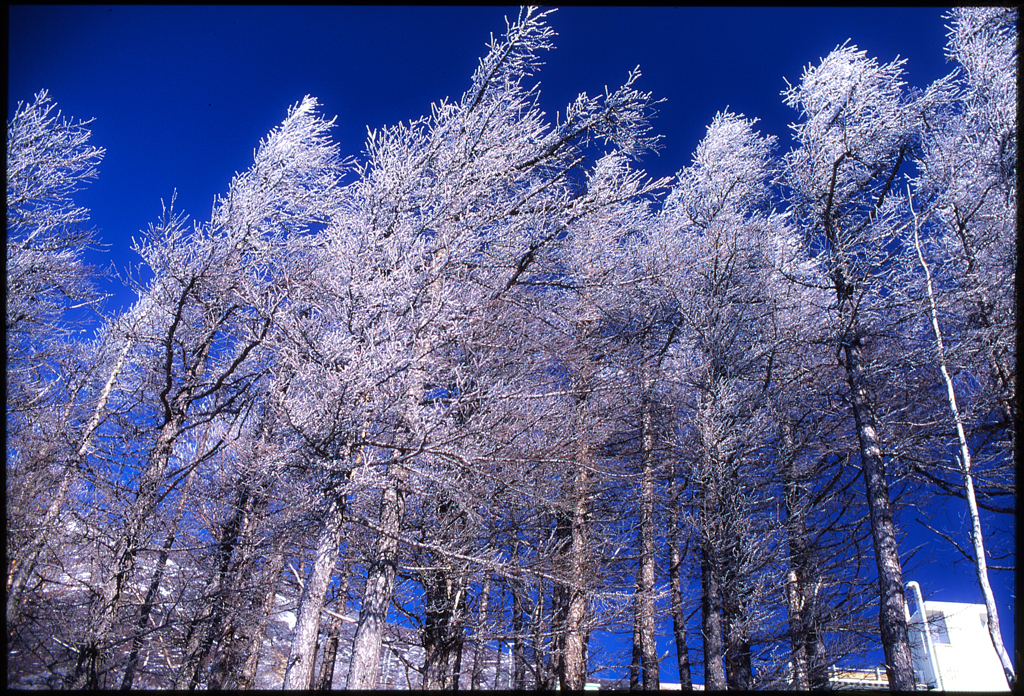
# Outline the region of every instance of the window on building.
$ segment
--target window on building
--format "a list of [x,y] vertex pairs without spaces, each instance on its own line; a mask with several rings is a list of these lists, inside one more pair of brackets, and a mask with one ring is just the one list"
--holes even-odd
[[928,611],[927,614],[930,633],[933,643],[940,644],[950,644],[950,640],[947,627],[945,615],[940,611]]

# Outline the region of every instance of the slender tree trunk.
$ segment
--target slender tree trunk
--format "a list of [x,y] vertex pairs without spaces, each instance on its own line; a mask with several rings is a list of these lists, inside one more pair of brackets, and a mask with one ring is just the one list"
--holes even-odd
[[393,465],[389,471],[390,481],[383,494],[380,513],[380,531],[374,556],[367,573],[367,579],[354,641],[351,667],[348,679],[348,689],[373,689],[377,687],[380,671],[380,654],[387,615],[394,589],[394,580],[397,569],[399,545],[397,536],[402,527],[408,472],[402,465]]
[[686,618],[683,612],[681,566],[687,550],[680,552],[681,536],[681,525],[678,508],[681,484],[677,479],[674,459],[670,464],[670,476],[672,488],[672,495],[669,504],[667,525],[668,529],[669,562],[668,566],[670,581],[672,621],[677,651],[677,663],[681,690],[687,691],[692,690],[692,683],[689,656],[686,640]]
[[543,578],[538,578],[536,582],[536,597],[533,608],[533,613],[531,618],[533,650],[534,689],[539,690],[546,688],[547,672],[545,661],[544,637],[545,609],[545,584]]
[[786,524],[790,566],[786,576],[785,593],[786,597],[791,647],[791,672],[792,688],[805,692],[809,687],[809,663],[807,651],[807,631],[804,621],[803,563],[805,548],[806,526],[804,522],[804,490],[797,478],[795,467],[794,446],[789,425],[784,423],[780,427],[782,446],[780,455],[785,501]]
[[902,571],[880,444],[874,417],[870,408],[862,359],[862,348],[860,338],[855,336],[843,346],[864,475],[868,497],[869,513],[879,581],[880,597],[879,623],[889,682],[891,690],[912,690],[916,688],[907,627]]
[[465,642],[463,627],[467,610],[466,597],[468,590],[465,578],[463,577],[456,581],[458,588],[453,621],[449,633],[451,645],[449,651],[450,675],[451,690],[458,691],[461,675]]
[[1009,687],[1012,691],[1016,686],[1015,671],[1003,643],[996,604],[989,580],[985,547],[973,481],[971,455],[957,403],[954,385],[947,368],[942,333],[939,325],[930,271],[922,252],[917,227],[919,223],[915,214],[915,246],[920,263],[925,273],[931,323],[935,337],[937,360],[946,388],[948,403],[956,428],[960,450],[958,459],[971,521],[970,536],[974,550],[976,575],[984,598],[988,619],[987,623],[990,639],[999,658]]
[[786,578],[785,591],[789,623],[793,688],[797,690],[826,689],[828,678],[821,637],[816,627],[817,622],[815,592],[816,581],[808,547],[809,539],[805,516],[809,493],[805,482],[796,470],[793,438],[789,425],[784,423],[780,425],[783,449],[780,454],[785,500],[786,526],[790,565]]
[[322,613],[326,595],[337,563],[343,527],[344,503],[344,494],[339,492],[335,485],[329,484],[325,493],[328,508],[318,540],[312,569],[304,584],[291,649],[289,655],[283,686],[287,690],[306,690],[312,685]]
[[572,585],[566,588],[567,598],[564,628],[564,640],[559,678],[563,689],[580,690],[586,685],[587,659],[586,653],[589,636],[586,627],[588,604],[588,587],[590,583],[589,484],[589,454],[585,447],[581,455],[582,461],[576,472],[575,491],[575,502],[571,530],[570,560]]
[[321,691],[328,691],[333,690],[333,680],[334,670],[340,639],[341,628],[343,624],[342,611],[338,610],[338,616],[332,616],[330,622],[322,651],[321,668],[315,683],[311,688]]
[[[245,660],[237,674],[231,674],[225,683],[225,688],[243,691],[252,689],[255,684],[261,649],[265,639],[269,618],[274,609],[279,581],[285,562],[284,546],[286,538],[280,536],[270,553],[265,571],[265,590],[254,625],[243,626],[242,636],[237,645],[232,647],[238,655],[245,655]],[[254,605],[258,598],[253,596]]]
[[525,638],[524,634],[525,626],[525,607],[524,596],[526,592],[525,583],[520,578],[511,589],[513,604],[513,631],[512,662],[510,669],[513,675],[513,683],[512,688],[519,690],[526,689],[526,671]]
[[203,663],[210,652],[215,638],[219,636],[230,581],[229,570],[246,515],[250,494],[246,484],[241,484],[237,491],[237,496],[232,515],[223,527],[216,557],[215,573],[207,589],[207,604],[192,622],[184,662],[175,679],[175,688],[194,690],[200,681]]
[[91,620],[86,640],[80,651],[80,662],[72,682],[72,689],[98,688],[99,658],[104,645],[110,641],[113,627],[123,605],[123,589],[134,567],[136,548],[146,523],[159,501],[160,486],[163,482],[174,444],[184,422],[184,412],[176,408],[174,413],[162,428],[140,483],[136,499],[127,513],[124,526],[114,548],[112,568],[108,570],[100,585],[100,596],[96,612]]
[[642,657],[641,645],[642,639],[641,635],[640,608],[639,582],[636,582],[637,588],[633,600],[632,646],[629,679],[629,688],[631,691],[640,690],[641,686],[640,679],[641,675]]
[[426,606],[425,610],[423,638],[424,646],[423,679],[423,688],[429,690],[448,689],[453,627],[456,622],[457,603],[461,601],[461,593],[453,596],[451,574],[446,570],[428,571],[424,581]]
[[[177,530],[185,504],[188,499],[195,476],[196,469],[194,467],[188,474],[175,514],[171,529],[168,533],[160,554],[140,612],[140,617],[137,625],[138,631],[133,638],[127,665],[121,686],[121,690],[130,690],[133,684],[139,656],[143,641],[142,635],[149,621],[149,617],[156,600],[170,553],[176,539]],[[202,445],[196,450],[201,452]]]
[[252,611],[260,603],[252,596],[256,550],[256,537],[259,532],[259,525],[264,521],[270,483],[270,479],[265,479],[256,490],[249,495],[248,505],[228,580],[225,599],[222,611],[224,616],[223,623],[208,673],[207,688],[212,691],[227,688],[236,673],[240,671],[251,647],[247,635],[247,624],[260,621],[259,615]]
[[751,648],[745,625],[745,602],[740,590],[730,590],[723,593],[723,615],[725,627],[725,667],[728,688],[732,690],[749,690],[753,688],[751,653]]
[[702,620],[705,685],[705,690],[725,690],[727,686],[726,677],[723,665],[723,648],[724,642],[722,620],[721,593],[716,569],[717,565],[707,549],[701,548],[702,599]]
[[314,688],[321,691],[328,691],[333,689],[333,680],[341,631],[347,606],[347,599],[348,589],[351,572],[351,562],[347,558],[342,569],[342,575],[335,606],[335,612],[330,623],[322,655],[320,672]]

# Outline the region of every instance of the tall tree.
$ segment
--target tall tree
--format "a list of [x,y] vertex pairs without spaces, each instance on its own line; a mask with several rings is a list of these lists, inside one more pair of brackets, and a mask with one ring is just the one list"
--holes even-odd
[[879,624],[891,689],[912,690],[915,686],[905,614],[902,571],[879,425],[873,403],[876,399],[865,358],[865,342],[881,337],[883,297],[894,266],[887,261],[905,228],[893,184],[916,147],[924,113],[947,96],[944,83],[936,83],[924,95],[910,96],[902,79],[904,60],[881,64],[853,46],[842,45],[817,65],[806,68],[800,82],[784,91],[785,102],[800,111],[801,121],[793,126],[797,147],[785,157],[786,181],[794,221],[805,238],[810,256],[820,265],[835,292],[834,346],[844,369],[867,493],[880,593]]
[[134,415],[149,422],[149,450],[140,476],[134,482],[134,499],[124,507],[120,531],[115,535],[112,560],[99,583],[99,595],[84,640],[83,658],[74,680],[76,686],[96,685],[99,654],[112,641],[139,545],[144,542],[147,522],[164,498],[177,439],[188,430],[224,414],[236,413],[250,399],[250,388],[267,370],[251,357],[266,337],[283,290],[264,271],[272,261],[272,248],[277,241],[326,216],[330,208],[327,192],[335,184],[336,148],[325,140],[329,124],[315,113],[316,101],[308,98],[293,109],[281,127],[270,134],[256,154],[254,166],[233,181],[227,198],[218,200],[210,225],[187,230],[184,217],[170,209],[135,248],[155,277],[140,292],[140,305],[149,308],[144,314],[134,359],[142,364],[143,385],[133,397],[142,399]]
[[698,498],[695,520],[701,552],[707,684],[750,689],[753,685],[751,654],[759,567],[773,555],[771,521],[758,522],[756,488],[767,493],[770,477],[761,463],[768,433],[764,426],[765,386],[769,366],[774,275],[770,231],[783,222],[767,208],[774,138],[761,137],[752,128],[754,122],[726,111],[716,116],[698,147],[691,166],[682,171],[661,215],[659,236],[652,240],[652,252],[662,263],[665,288],[680,317],[676,364],[682,371],[677,383],[684,391],[680,403],[682,430],[692,434],[691,467]]

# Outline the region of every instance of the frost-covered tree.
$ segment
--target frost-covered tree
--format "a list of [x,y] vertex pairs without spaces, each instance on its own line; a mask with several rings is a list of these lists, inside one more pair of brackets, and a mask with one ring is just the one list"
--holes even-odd
[[753,688],[752,645],[758,628],[764,628],[763,591],[777,546],[777,522],[764,514],[763,503],[772,474],[763,465],[771,430],[767,428],[765,388],[769,377],[774,302],[781,278],[774,273],[773,231],[784,223],[769,207],[773,138],[758,135],[752,121],[734,113],[718,113],[697,149],[692,166],[682,171],[661,215],[659,235],[651,243],[652,251],[663,267],[660,274],[681,322],[676,345],[671,354],[669,379],[676,383],[679,430],[686,439],[680,453],[687,458],[696,497],[691,519],[701,555],[706,684],[715,688]]
[[9,642],[20,619],[25,586],[33,578],[39,553],[56,539],[49,539],[105,408],[109,387],[104,389],[106,354],[114,349],[109,333],[101,330],[93,343],[73,341],[85,309],[95,305],[102,299],[95,282],[98,273],[85,262],[84,253],[96,244],[94,231],[87,227],[89,211],[74,204],[73,194],[94,177],[105,150],[89,145],[89,122],[76,122],[63,118],[45,89],[29,104],[19,103],[7,127],[6,150],[6,317],[7,548],[7,629]]
[[315,113],[316,101],[308,98],[291,111],[282,126],[271,133],[256,153],[254,166],[234,180],[227,196],[217,201],[210,224],[189,229],[183,216],[169,209],[135,247],[152,277],[139,289],[140,301],[129,313],[142,316],[133,328],[129,368],[135,379],[126,378],[120,390],[132,404],[128,427],[141,431],[145,454],[130,482],[128,499],[111,511],[120,521],[110,540],[112,556],[102,578],[96,580],[97,594],[73,682],[78,686],[96,685],[104,652],[117,633],[138,548],[148,537],[147,523],[176,479],[176,443],[184,433],[222,416],[240,413],[251,397],[250,388],[268,372],[260,358],[260,346],[268,334],[285,291],[273,267],[281,240],[329,217],[331,201],[329,194],[337,175],[336,147],[324,135],[331,124]]
[[[442,390],[452,407],[475,398],[458,373],[458,367],[433,358],[439,351],[464,345],[463,329],[542,267],[543,257],[556,247],[574,221],[644,190],[642,186],[584,194],[574,190],[570,174],[583,163],[582,145],[594,137],[632,156],[653,144],[646,121],[651,99],[634,88],[635,71],[621,89],[595,99],[581,94],[555,126],[546,124],[538,107],[536,90],[526,85],[553,33],[545,21],[546,14],[526,9],[501,39],[494,39],[461,100],[436,104],[428,117],[371,133],[357,179],[348,189],[336,217],[323,236],[322,258],[326,264],[319,287],[331,304],[308,307],[309,323],[327,328],[315,350],[332,358],[323,366],[335,388],[329,398],[295,412],[314,429],[321,420],[307,416],[323,408],[346,419],[337,434],[370,448],[366,461],[384,482],[378,545],[367,578],[348,685],[364,689],[376,684],[383,627],[394,584],[394,568],[405,505],[419,473],[444,461],[451,444],[444,444],[446,409],[437,408],[436,390]],[[364,423],[370,424],[365,441],[357,436]]]
[[[19,103],[12,120],[7,125],[6,176],[7,253],[6,266],[7,405],[9,415],[46,399],[52,383],[45,366],[71,332],[72,324],[67,321],[67,312],[98,303],[100,295],[94,283],[96,271],[85,263],[84,252],[96,244],[94,231],[87,227],[88,209],[76,206],[71,196],[94,177],[105,150],[87,144],[90,138],[89,121],[76,123],[63,118],[45,89],[29,104]],[[8,431],[20,421],[8,417]]]
[[800,112],[801,120],[793,126],[797,147],[785,157],[786,178],[793,220],[803,236],[809,253],[829,280],[836,301],[831,313],[836,355],[844,368],[866,486],[879,581],[880,603],[879,622],[890,683],[895,690],[915,688],[904,608],[902,571],[891,505],[881,431],[890,424],[877,421],[872,381],[865,357],[865,343],[881,339],[887,316],[885,296],[893,275],[892,255],[897,252],[906,229],[906,216],[896,186],[901,169],[917,149],[924,114],[948,97],[948,85],[940,80],[921,95],[910,95],[902,78],[904,60],[881,64],[853,46],[843,45],[824,58],[818,66],[807,66],[800,82],[783,91],[785,102]]

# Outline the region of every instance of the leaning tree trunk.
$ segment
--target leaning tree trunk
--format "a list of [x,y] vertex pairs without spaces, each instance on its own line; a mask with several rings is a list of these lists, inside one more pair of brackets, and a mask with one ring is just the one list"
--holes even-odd
[[[29,544],[11,559],[7,587],[6,610],[6,627],[8,644],[10,644],[19,623],[25,589],[35,569],[38,558],[47,541],[47,537],[55,526],[56,519],[65,502],[72,483],[78,478],[79,466],[89,451],[94,433],[101,423],[111,392],[124,366],[128,354],[134,344],[133,340],[128,338],[102,390],[90,420],[81,436],[81,442],[72,459],[65,466],[59,483],[37,532]],[[70,414],[71,403],[62,418],[66,422]]]
[[329,483],[324,493],[328,507],[319,536],[312,569],[304,584],[293,638],[284,679],[283,688],[287,690],[309,690],[313,679],[321,617],[327,591],[337,563],[343,525],[344,505],[344,493],[338,491],[336,485]]
[[[188,475],[176,509],[175,515],[161,551],[141,609],[136,633],[133,637],[127,665],[120,689],[129,691],[132,687],[138,663],[139,654],[143,644],[143,634],[156,601],[171,550],[176,540],[178,526],[180,522],[185,504],[188,499],[197,469],[193,468]],[[201,452],[202,444],[196,451]]]
[[353,648],[352,660],[347,685],[348,689],[373,689],[377,687],[380,671],[380,656],[388,610],[394,590],[394,582],[398,562],[399,542],[398,537],[403,521],[408,472],[401,464],[391,466],[389,472],[390,480],[383,493],[380,511],[380,527],[375,551],[368,572]]
[[942,333],[940,329],[930,271],[923,254],[917,229],[918,220],[915,214],[915,246],[920,263],[925,274],[927,295],[929,300],[930,318],[936,342],[937,361],[946,387],[948,403],[956,428],[960,450],[959,462],[971,522],[970,535],[974,549],[976,574],[985,602],[988,619],[987,625],[990,639],[999,658],[1009,687],[1014,690],[1016,682],[1014,669],[1002,640],[999,618],[993,592],[989,581],[984,541],[973,481],[971,454],[957,403],[954,385],[947,368]]
[[879,623],[890,689],[899,691],[916,689],[908,632],[902,571],[880,443],[874,416],[871,412],[862,358],[862,346],[860,336],[855,336],[843,344],[848,379],[868,499],[869,513],[879,581],[880,601]]

